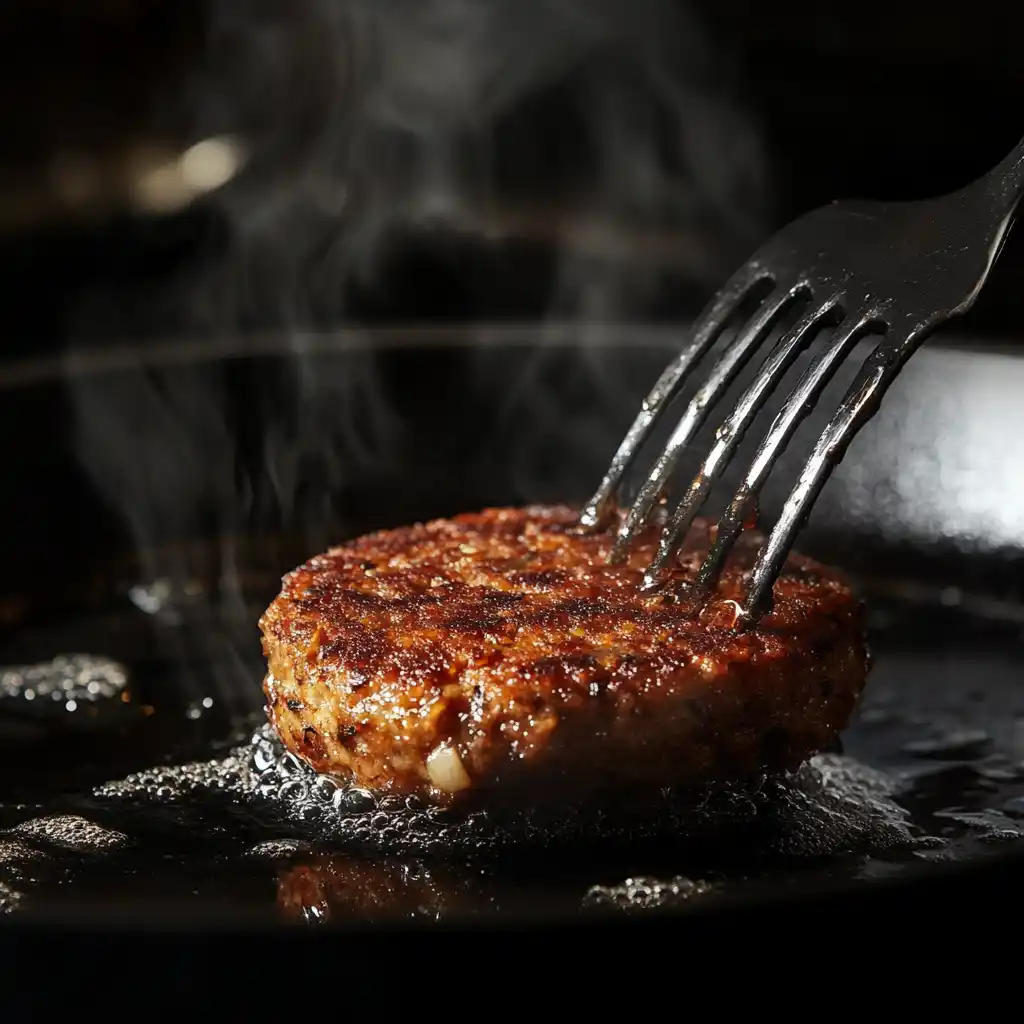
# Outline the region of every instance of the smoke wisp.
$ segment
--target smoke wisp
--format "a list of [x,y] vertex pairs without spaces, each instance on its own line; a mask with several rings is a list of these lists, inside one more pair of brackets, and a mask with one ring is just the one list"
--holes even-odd
[[[245,168],[207,204],[218,225],[208,253],[165,280],[132,294],[100,289],[84,299],[73,330],[82,348],[105,338],[181,332],[210,339],[211,359],[193,368],[153,369],[140,345],[138,364],[109,377],[71,377],[77,451],[101,497],[121,513],[149,576],[186,578],[192,570],[166,544],[197,534],[219,538],[221,595],[242,606],[237,537],[301,533],[310,552],[341,537],[349,498],[404,478],[415,492],[429,471],[404,462],[421,426],[397,397],[392,368],[379,350],[339,359],[303,352],[303,331],[347,324],[350,283],[382,283],[387,258],[413,235],[470,234],[486,245],[523,235],[541,238],[556,255],[545,305],[548,317],[588,324],[643,316],[653,284],[665,271],[665,250],[651,260],[635,239],[669,239],[669,270],[713,283],[749,252],[763,225],[766,191],[757,135],[734,95],[727,60],[684,5],[670,0],[433,0],[215,0],[210,7],[204,60],[167,98],[186,108],[198,138],[230,134],[246,148]],[[539,410],[523,448],[544,461],[559,397],[543,368],[549,356],[541,345],[511,367],[471,357],[456,362],[463,382],[439,397],[435,414],[484,373],[510,374],[503,392],[521,408],[524,392]],[[575,387],[595,397],[583,431],[597,448],[614,444],[594,424],[621,422],[621,393],[601,349],[583,348]],[[281,357],[216,363],[224,339],[241,351],[252,326],[282,334]],[[532,475],[545,471],[517,459],[517,486],[528,498]],[[474,465],[502,439],[479,438]]]

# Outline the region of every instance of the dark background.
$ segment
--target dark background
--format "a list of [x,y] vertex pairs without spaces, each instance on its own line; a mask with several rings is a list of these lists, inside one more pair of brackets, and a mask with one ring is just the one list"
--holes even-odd
[[[26,354],[92,339],[229,328],[243,329],[361,321],[589,315],[583,302],[561,300],[565,230],[595,162],[579,125],[581,79],[621,80],[627,90],[645,73],[642,49],[623,65],[613,36],[491,116],[484,131],[493,160],[486,176],[490,209],[507,212],[500,237],[483,238],[479,223],[395,217],[370,273],[329,262],[350,225],[344,215],[306,218],[300,244],[287,246],[268,233],[247,272],[247,295],[210,303],[226,293],[225,269],[238,266],[238,225],[302,174],[302,158],[345,121],[352,43],[324,29],[324,11],[345,9],[343,0],[250,3],[37,0],[5,5],[0,18],[0,61],[5,69],[0,121],[7,136],[0,150],[0,296],[5,352]],[[952,189],[995,162],[1019,138],[1024,122],[1024,66],[1018,57],[1024,19],[1017,5],[985,0],[967,6],[849,0],[822,5],[805,0],[692,0],[681,23],[663,29],[686,36],[695,17],[707,32],[695,46],[722,79],[716,84],[759,134],[761,193],[741,211],[742,230],[718,214],[697,227],[667,223],[660,207],[638,205],[615,222],[613,251],[583,257],[597,281],[644,277],[598,313],[611,318],[686,317],[766,233],[804,209],[840,196],[911,197]],[[253,139],[257,155],[240,214],[216,196],[171,216],[141,215],[121,205],[114,185],[102,201],[76,207],[60,197],[51,180],[54,157],[74,151],[110,168],[134,145],[185,146],[213,130]],[[972,321],[974,329],[1001,336],[1022,335],[1024,246],[1014,238]],[[386,150],[374,165],[332,169],[371,181],[404,162],[401,150]],[[715,112],[687,110],[681,119],[697,147]],[[287,247],[293,256],[286,274],[271,255]],[[383,201],[403,195],[401,173]],[[235,35],[219,31],[230,7]],[[534,211],[517,227],[524,208]]]
[[[0,147],[0,350],[9,360],[107,341],[193,343],[197,336],[385,321],[565,318],[658,320],[688,316],[764,235],[800,211],[839,196],[910,197],[952,189],[998,160],[1024,130],[1024,76],[1018,54],[1023,15],[1002,0],[980,0],[968,8],[865,0],[828,3],[695,0],[670,21],[671,0],[577,0],[611,14],[601,31],[507,103],[463,105],[451,126],[436,102],[415,105],[433,81],[413,82],[412,131],[381,131],[360,99],[372,46],[345,33],[349,8],[381,11],[386,34],[402,30],[403,0],[21,0],[0,12],[0,123],[8,135]],[[96,601],[106,600],[110,551],[136,549],[148,577],[228,579],[265,604],[282,570],[346,532],[496,502],[589,489],[666,352],[629,333],[631,349],[592,359],[574,349],[524,368],[520,349],[401,351],[381,375],[360,350],[308,362],[277,346],[274,360],[172,363],[161,373],[84,374],[69,387],[7,387],[8,476],[19,486],[4,536],[6,579],[80,611],[78,588],[52,581],[94,581],[80,566],[100,563]],[[846,543],[840,563],[909,579],[1019,599],[1019,552],[1000,552],[999,575],[976,552],[1003,543],[1017,521],[1004,508],[968,503],[994,535],[957,536],[958,502],[979,492],[969,466],[1012,489],[1012,393],[1019,378],[974,352],[972,448],[947,424],[962,410],[960,384],[969,374],[954,360],[915,363],[886,407],[889,446],[875,442],[821,516]],[[130,154],[146,147],[177,149],[219,132],[242,136],[256,155],[239,184],[169,217],[132,211],[117,187]],[[972,330],[1009,341],[1024,338],[1024,244],[1015,237],[972,318]],[[221,646],[259,662],[252,609],[241,609],[237,637],[219,622],[184,618],[181,664],[219,671]],[[431,216],[410,200],[436,152],[466,154],[457,215]],[[63,193],[52,169],[70,154],[100,169],[101,188],[89,203]],[[948,931],[950,912],[988,907],[990,892],[964,886],[887,910],[940,908]],[[538,46],[554,20],[546,0],[481,0],[452,7],[532,12]],[[459,43],[432,70],[455,80],[495,55]],[[336,180],[351,186],[350,203],[334,215],[315,197]],[[45,651],[63,648],[49,618],[20,639]],[[10,626],[34,610],[23,594],[0,608]],[[897,545],[924,524],[930,528],[924,555]],[[386,98],[410,67],[389,67],[380,91]],[[501,53],[517,24],[481,36]],[[406,417],[394,424],[380,394],[389,388]],[[193,549],[157,543],[198,535],[214,539]],[[933,659],[946,653],[936,626],[924,644]],[[628,133],[650,110],[656,137]],[[233,541],[243,528],[257,537],[256,555]],[[891,533],[872,548],[864,538],[881,521]],[[663,85],[678,53],[678,88]],[[93,619],[71,619],[94,642]],[[75,950],[65,961],[95,971]],[[433,11],[447,0],[408,0]],[[529,59],[530,32],[516,55]],[[618,115],[594,119],[602,103]]]

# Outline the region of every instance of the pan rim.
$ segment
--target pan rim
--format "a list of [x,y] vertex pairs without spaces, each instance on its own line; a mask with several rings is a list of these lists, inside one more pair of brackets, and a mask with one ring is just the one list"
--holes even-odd
[[[204,336],[159,336],[147,341],[120,341],[81,349],[71,348],[56,354],[0,362],[0,391],[11,391],[108,373],[240,360],[372,351],[410,351],[435,348],[470,349],[561,347],[584,349],[637,347],[671,349],[679,344],[691,321],[507,321],[407,323],[365,326],[354,325],[322,330],[295,329]],[[1024,359],[1024,350],[1015,339],[978,338],[967,333],[939,333],[927,342],[921,352],[938,350],[967,351]]]

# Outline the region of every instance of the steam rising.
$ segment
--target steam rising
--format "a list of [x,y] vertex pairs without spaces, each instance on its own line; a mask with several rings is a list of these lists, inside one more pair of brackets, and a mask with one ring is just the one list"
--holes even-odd
[[[284,326],[345,317],[343,293],[351,280],[380,283],[382,261],[414,231],[458,230],[490,238],[543,237],[560,245],[563,266],[551,298],[551,312],[576,318],[589,308],[594,316],[636,316],[650,267],[623,275],[623,265],[669,259],[681,271],[712,288],[746,256],[763,231],[765,186],[758,138],[734,95],[728,58],[678,0],[267,0],[241,5],[223,0],[212,4],[205,61],[185,87],[197,139],[237,138],[247,156],[247,167],[217,197],[231,234],[227,253],[190,288],[187,304],[178,291],[170,297],[178,322],[186,305],[188,326],[223,331],[255,317]],[[602,250],[616,252],[616,276],[595,277],[594,256]]]
[[[540,235],[560,252],[548,299],[550,317],[587,323],[641,317],[664,260],[709,289],[747,253],[760,234],[764,195],[756,135],[732,97],[726,61],[683,6],[670,0],[283,0],[241,4],[220,0],[211,6],[205,60],[167,101],[187,105],[197,140],[235,138],[247,161],[214,196],[227,241],[180,276],[134,294],[98,291],[84,300],[75,327],[82,347],[101,337],[183,332],[210,338],[211,351],[255,325],[292,337],[290,358],[244,366],[213,362],[161,370],[146,366],[144,347],[134,368],[103,378],[76,375],[71,385],[80,458],[98,489],[125,520],[149,575],[187,579],[195,569],[179,551],[160,555],[161,543],[197,535],[221,537],[221,575],[227,596],[240,594],[236,536],[300,532],[310,551],[341,536],[347,498],[403,467],[403,450],[418,426],[388,385],[375,352],[339,360],[303,357],[302,329],[346,323],[348,287],[354,282],[384,284],[385,258],[416,232],[458,231],[488,240]],[[594,379],[576,383],[595,397],[588,423],[619,423],[629,409],[608,417],[617,391],[599,353],[589,352],[582,366]],[[545,413],[556,407],[552,392],[538,387],[538,359],[523,360],[506,393],[530,392]],[[616,437],[598,436],[588,427],[591,442],[602,452]],[[529,451],[543,451],[545,438],[529,438]],[[551,417],[536,417],[541,433]]]

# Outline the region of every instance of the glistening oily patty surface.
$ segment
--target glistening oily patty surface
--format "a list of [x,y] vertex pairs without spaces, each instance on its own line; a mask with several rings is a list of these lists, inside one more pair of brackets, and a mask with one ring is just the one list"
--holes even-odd
[[[775,586],[775,609],[749,632],[733,633],[735,605],[760,536],[745,534],[721,580],[716,598],[698,618],[667,591],[642,594],[640,581],[657,539],[653,530],[637,542],[627,565],[606,565],[615,529],[584,535],[575,529],[576,512],[564,506],[490,510],[363,536],[314,558],[285,577],[282,591],[261,618],[269,717],[285,745],[319,772],[340,775],[374,791],[407,793],[446,803],[473,791],[489,801],[505,796],[540,802],[691,785],[792,768],[829,744],[848,721],[868,668],[860,604],[837,573],[795,554]],[[699,520],[679,561],[678,579],[692,578],[708,545],[708,523]]]

